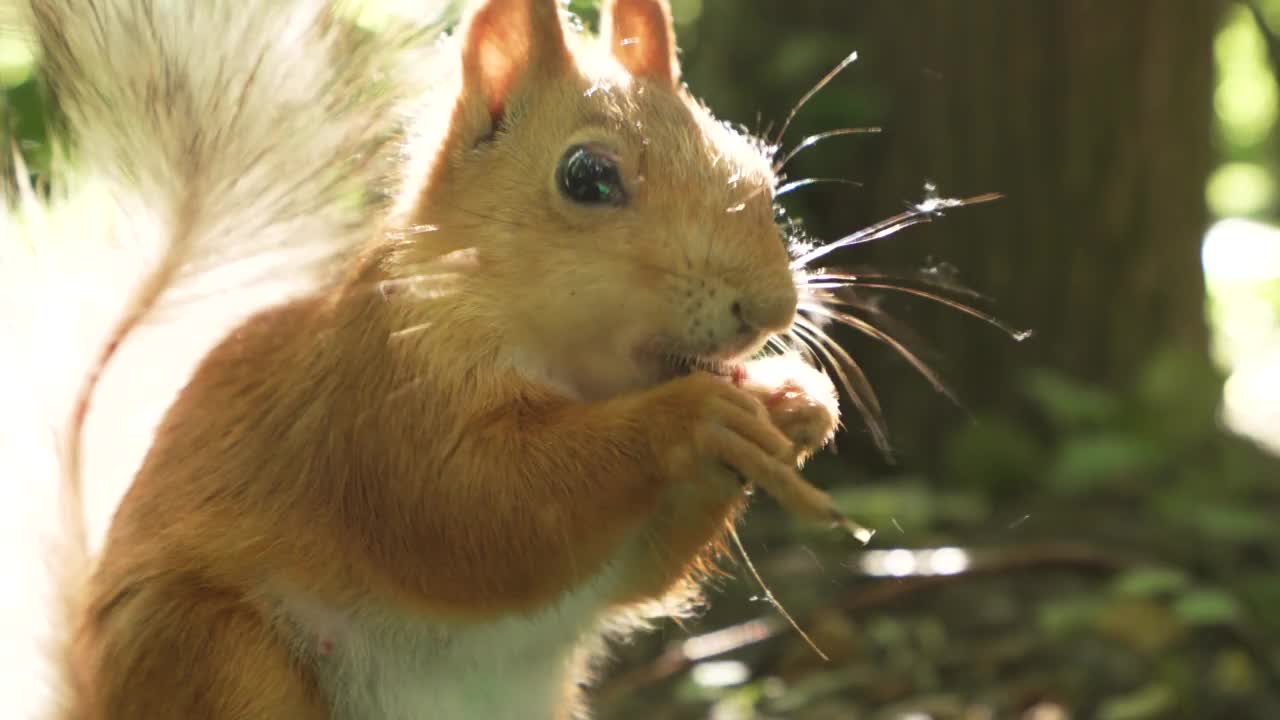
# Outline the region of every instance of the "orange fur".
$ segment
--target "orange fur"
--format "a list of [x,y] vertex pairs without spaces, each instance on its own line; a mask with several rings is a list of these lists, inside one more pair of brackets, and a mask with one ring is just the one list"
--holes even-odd
[[[613,35],[639,38],[571,49],[552,0],[488,0],[467,26],[461,91],[428,179],[388,227],[394,240],[375,239],[339,283],[250,319],[207,356],[160,426],[154,445],[114,519],[75,649],[87,683],[71,716],[82,720],[328,718],[334,690],[317,671],[331,639],[309,646],[295,631],[294,598],[316,599],[326,610],[381,606],[446,627],[469,627],[538,612],[614,568],[600,611],[617,612],[665,596],[698,571],[744,503],[740,483],[794,475],[796,459],[828,441],[836,423],[835,396],[798,365],[742,388],[705,372],[669,380],[661,353],[676,351],[738,363],[793,320],[797,294],[772,211],[773,174],[760,149],[717,123],[680,88],[666,3],[617,0],[609,14]],[[556,188],[553,171],[565,148],[582,142],[609,148],[629,191],[624,208],[575,207]],[[568,718],[576,688],[559,698],[556,713]]]

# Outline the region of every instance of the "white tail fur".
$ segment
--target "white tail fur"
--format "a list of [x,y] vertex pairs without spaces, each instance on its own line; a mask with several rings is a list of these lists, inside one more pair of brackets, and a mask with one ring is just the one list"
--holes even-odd
[[[5,198],[26,219],[0,221],[0,268],[15,278],[48,263],[47,283],[62,275],[60,307],[81,322],[92,304],[105,305],[113,316],[96,347],[69,364],[80,378],[62,403],[39,397],[30,404],[62,408],[58,432],[65,504],[64,551],[56,558],[57,610],[46,613],[57,634],[70,632],[79,587],[90,565],[82,496],[84,427],[100,379],[130,335],[179,301],[214,297],[239,306],[249,285],[283,294],[324,283],[337,262],[368,240],[388,184],[388,150],[395,150],[407,104],[417,102],[443,65],[427,55],[428,42],[457,9],[450,0],[421,1],[411,16],[396,17],[394,28],[371,36],[352,21],[358,5],[330,0],[23,0],[7,5],[0,21],[29,33],[39,52],[40,68],[66,121],[75,176],[58,179],[73,200],[47,210],[28,198]],[[104,248],[138,266],[132,281],[101,284],[121,300],[100,300],[69,272],[77,257],[98,257]],[[34,342],[57,312],[28,313],[34,299],[7,283],[13,301],[0,321],[24,320],[27,332],[5,328],[11,342]],[[16,380],[46,371],[32,352],[30,366],[4,373]],[[78,212],[72,223],[58,213]]]

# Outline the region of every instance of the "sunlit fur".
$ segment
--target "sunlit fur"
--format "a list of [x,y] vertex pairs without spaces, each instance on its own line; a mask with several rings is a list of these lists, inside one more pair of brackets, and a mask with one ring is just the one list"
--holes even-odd
[[[438,147],[406,149],[425,167],[422,184],[405,187],[394,215],[319,290],[254,316],[209,353],[171,408],[113,524],[69,652],[65,719],[296,718],[561,719],[580,712],[579,690],[602,631],[632,626],[645,615],[682,606],[744,501],[741,482],[800,488],[795,463],[829,441],[839,419],[831,381],[792,354],[754,363],[745,359],[795,320],[798,297],[790,256],[774,220],[772,157],[716,121],[682,89],[666,2],[623,0],[607,3],[604,39],[565,38],[554,0],[487,0],[462,32],[461,88]],[[301,208],[332,203],[347,159],[329,155],[277,158],[271,140],[298,151],[295,134],[359,141],[368,127],[324,124],[332,91],[322,61],[303,85],[281,80],[280,93],[314,93],[317,102],[284,128],[269,122],[291,106],[269,92],[244,93],[231,115],[200,111],[227,103],[226,81],[249,82],[256,62],[279,62],[270,44],[217,46],[228,35],[325,52],[308,32],[308,6],[246,18],[223,7],[187,27],[171,4],[105,0],[93,9],[41,0],[47,53],[62,54],[61,36],[92,47],[95,32],[142,56],[127,62],[137,87],[177,89],[182,117],[157,116],[145,93],[128,97],[95,142],[122,144],[104,159],[144,174],[113,178],[122,190],[165,189],[158,225],[175,238],[166,268],[190,268],[189,258],[265,226],[280,236]],[[566,147],[594,142],[618,158],[629,198],[618,208],[578,207],[566,201],[554,185],[554,169]],[[81,90],[123,81],[119,63],[91,72],[80,62],[53,62],[79,126],[97,122]],[[671,358],[734,370],[734,381],[704,373],[672,378]],[[213,139],[240,130],[261,152],[220,156]],[[165,41],[137,46],[123,41],[140,17]],[[141,144],[132,124],[158,120],[162,142]],[[200,144],[200,164],[167,131]],[[203,55],[186,54],[182,38],[199,35]],[[160,272],[151,282],[163,291],[182,273]],[[309,226],[329,239],[346,224]],[[138,299],[144,314],[161,292]]]
[[[78,438],[98,378],[122,342],[165,298],[232,258],[270,264],[278,276],[317,278],[308,293],[253,316],[209,354],[173,405],[115,521],[91,581],[66,588],[74,615],[59,718],[82,720],[153,718],[563,719],[583,714],[580,692],[605,634],[632,631],[649,618],[687,610],[744,502],[741,480],[766,487],[788,507],[826,508],[796,475],[795,465],[829,441],[838,423],[836,388],[806,357],[836,374],[882,447],[888,448],[878,401],[853,357],[827,337],[827,324],[842,322],[887,343],[938,384],[942,382],[901,343],[849,307],[848,288],[886,289],[935,300],[990,321],[990,317],[933,286],[810,268],[828,252],[884,236],[965,202],[937,200],[831,243],[790,253],[772,207],[778,195],[806,185],[777,175],[796,152],[847,130],[819,134],[785,150],[739,134],[716,120],[682,88],[669,10],[663,0],[607,1],[600,40],[565,33],[554,0],[486,0],[460,34],[460,62],[405,69],[412,43],[353,44],[322,1],[181,4],[117,0],[30,0],[26,19],[38,30],[51,82],[79,139],[87,171],[112,191],[120,218],[158,251],[156,267],[130,301],[80,392],[67,448],[68,497],[78,498]],[[420,111],[392,173],[405,178],[387,217],[355,200],[381,177],[380,145],[393,136],[417,78],[455,73],[456,102]],[[558,192],[554,169],[567,148],[585,142],[618,160],[627,199],[620,207],[578,207]]]
[[[406,224],[437,229],[408,238],[383,267],[394,280],[438,276],[438,257],[455,266],[462,257],[469,270],[457,277],[456,292],[434,301],[454,308],[448,313],[484,315],[490,334],[504,338],[499,360],[585,399],[599,399],[651,385],[660,378],[659,360],[667,352],[740,356],[759,346],[760,334],[734,342],[731,303],[740,299],[751,322],[773,332],[788,327],[797,301],[784,243],[773,221],[770,161],[755,144],[710,118],[695,102],[662,78],[635,78],[595,47],[574,67],[546,70],[548,77],[512,100],[504,124],[493,137],[482,99],[465,96],[446,146],[459,154],[445,154]],[[576,207],[557,191],[551,170],[568,147],[583,143],[597,143],[619,158],[628,195],[625,208]],[[421,303],[414,302],[402,322],[407,328],[417,322]],[[428,333],[407,342],[430,343]]]

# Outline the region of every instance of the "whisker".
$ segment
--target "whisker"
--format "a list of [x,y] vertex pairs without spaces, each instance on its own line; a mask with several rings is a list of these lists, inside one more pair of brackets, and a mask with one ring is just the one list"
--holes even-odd
[[799,341],[791,331],[788,329],[771,337],[765,342],[765,346],[781,355],[785,355],[789,352],[798,352],[813,365],[818,365],[818,359],[804,342]]
[[890,346],[932,385],[936,391],[944,395],[956,405],[962,405],[936,371],[896,338],[867,321],[852,314],[824,307],[817,304],[804,306],[807,311],[825,316],[861,332]]
[[790,349],[787,344],[784,338],[777,335],[769,337],[766,341],[766,348],[780,354],[784,354]]
[[819,360],[810,347],[789,330],[782,334],[774,337],[777,341],[777,346],[781,348],[783,353],[790,352],[797,352],[801,354],[808,363],[815,365],[820,365]]
[[985,193],[967,198],[946,198],[936,195],[936,188],[930,184],[926,184],[928,193],[925,200],[913,206],[916,210],[933,215],[940,215],[944,210],[995,201],[1004,198],[1003,194],[996,192]]
[[[844,287],[858,287],[904,293],[928,299],[980,320],[1002,331],[1012,339],[1019,342],[1025,341],[1033,335],[1033,331],[1029,329],[1018,329],[1003,322],[994,316],[970,305],[936,293],[904,286],[884,283],[846,283]],[[847,306],[848,303],[835,299],[836,303]]]
[[[1002,331],[1012,339],[1021,342],[1031,338],[1034,333],[1032,329],[1018,329],[1000,320],[994,315],[960,300],[941,294],[902,283],[908,282],[916,283],[935,290],[955,293],[985,301],[990,299],[982,294],[962,286],[934,281],[923,278],[905,278],[877,272],[857,273],[822,272],[800,278],[799,286],[813,289],[830,290],[852,287],[890,291],[908,294],[934,301],[982,321]],[[849,305],[831,293],[831,300]]]
[[806,137],[792,149],[775,161],[773,168],[776,173],[784,168],[800,153],[824,140],[836,137],[859,134],[877,134],[883,131],[880,127],[866,127],[864,128],[842,128],[814,134]]
[[[837,357],[823,340],[824,335],[818,327],[797,320],[797,324],[790,330],[808,351],[817,364],[827,366],[834,374],[859,411],[869,428],[874,427],[877,421],[871,419],[874,414],[867,398],[868,394],[875,400],[874,392],[870,390],[864,391],[854,383]],[[869,388],[869,384],[864,377],[860,377],[866,384]],[[843,350],[836,345],[835,350]]]
[[885,421],[879,401],[869,380],[857,362],[841,347],[832,341],[817,324],[803,317],[798,317],[791,331],[810,348],[823,357],[830,368],[834,372],[862,417],[878,449],[888,460],[894,456],[888,440]]
[[809,343],[796,336],[797,338],[796,342],[797,346],[804,355],[808,361],[816,365],[820,364],[820,360],[819,356],[814,350]]
[[772,134],[775,124],[775,120],[771,119],[766,122],[762,122],[763,119],[758,112],[758,126],[761,130],[757,133],[757,137],[762,139],[762,140]]
[[790,125],[799,111],[821,90],[858,58],[858,54],[855,50],[847,56],[815,84],[797,103],[792,109],[785,120],[772,143],[777,146],[781,141]]
[[804,267],[815,260],[836,250],[882,238],[914,225],[932,221],[935,216],[947,209],[988,202],[1003,197],[995,192],[966,198],[939,198],[931,197],[902,213],[874,224],[837,240],[818,247],[804,254],[792,261],[792,268]]
[[774,195],[775,199],[783,196],[795,190],[816,184],[831,183],[843,184],[855,187],[862,187],[862,183],[842,178],[806,178],[787,183],[778,188]]
[[878,282],[893,283],[900,287],[912,287],[901,283],[909,283],[969,297],[981,301],[991,301],[990,297],[957,283],[936,280],[924,275],[910,276],[891,274],[874,270],[863,271],[857,270],[838,272],[821,270],[813,273],[802,275],[802,281],[815,281],[819,283],[827,283],[856,285],[868,280]]
[[914,211],[910,211],[879,222],[832,242],[816,247],[792,261],[792,268],[806,267],[811,262],[839,249],[876,240],[893,234],[914,225],[931,221],[932,216]]
[[786,608],[777,599],[770,586],[766,583],[748,554],[742,541],[735,528],[730,527],[729,534],[746,567],[761,589],[766,600],[777,609],[779,613],[806,644],[824,661],[829,661],[829,657],[823,652],[809,635],[805,632]]

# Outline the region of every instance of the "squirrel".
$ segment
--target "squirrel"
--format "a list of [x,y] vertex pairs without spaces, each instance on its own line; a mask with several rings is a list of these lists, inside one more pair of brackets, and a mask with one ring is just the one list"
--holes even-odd
[[[139,0],[26,0],[47,80],[90,168],[109,183],[134,232],[156,237],[161,257],[136,290],[77,397],[64,450],[69,502],[80,502],[80,433],[98,379],[122,341],[209,258],[301,247],[317,257],[314,288],[250,316],[207,353],[168,410],[91,566],[68,582],[59,717],[65,720],[474,719],[564,720],[587,716],[583,695],[604,638],[688,606],[755,486],[804,518],[832,519],[831,501],[798,474],[802,461],[829,443],[839,424],[838,393],[828,376],[798,353],[759,353],[795,322],[803,288],[774,208],[779,176],[771,147],[717,120],[683,85],[667,0],[605,0],[598,39],[566,23],[557,0],[480,0],[457,33],[456,90],[446,107],[421,109],[409,86],[437,69],[412,65],[419,37],[370,41],[353,37],[324,0],[176,3]],[[360,196],[361,183],[390,169],[397,184],[382,205]]]

